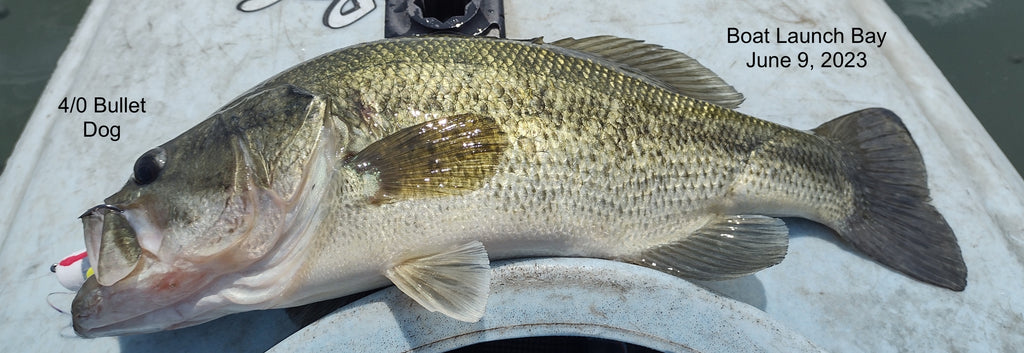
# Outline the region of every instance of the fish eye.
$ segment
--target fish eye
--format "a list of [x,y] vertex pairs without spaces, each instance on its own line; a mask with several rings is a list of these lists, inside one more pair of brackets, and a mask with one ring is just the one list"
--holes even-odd
[[166,154],[163,148],[157,147],[143,154],[135,163],[132,178],[138,186],[145,185],[151,183],[157,179],[166,162]]

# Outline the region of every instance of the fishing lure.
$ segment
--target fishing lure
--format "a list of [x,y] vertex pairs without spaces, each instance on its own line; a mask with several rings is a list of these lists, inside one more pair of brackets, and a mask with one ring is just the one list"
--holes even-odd
[[50,271],[54,273],[62,286],[72,291],[78,291],[88,278],[95,274],[90,262],[85,249],[81,249],[65,257],[50,267]]

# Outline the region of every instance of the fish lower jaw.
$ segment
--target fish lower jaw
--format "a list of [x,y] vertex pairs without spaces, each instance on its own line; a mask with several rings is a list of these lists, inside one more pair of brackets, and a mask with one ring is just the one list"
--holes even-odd
[[[190,299],[176,304],[139,315],[135,317],[108,323],[96,324],[77,319],[73,323],[75,333],[82,337],[91,338],[109,336],[117,336],[129,334],[139,334],[150,333],[192,326],[207,322],[226,315],[247,310],[242,308],[231,312],[227,307],[221,306],[216,310],[199,310],[202,306]],[[209,302],[208,297],[201,300]]]

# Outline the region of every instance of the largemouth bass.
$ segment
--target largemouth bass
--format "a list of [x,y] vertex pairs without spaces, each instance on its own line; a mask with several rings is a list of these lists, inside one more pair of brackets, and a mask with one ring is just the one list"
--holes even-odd
[[392,39],[352,46],[306,61],[256,86],[180,136],[141,155],[125,187],[82,215],[87,250],[95,270],[73,300],[73,327],[85,337],[147,332],[185,327],[241,311],[298,306],[393,284],[426,308],[470,323],[482,318],[489,289],[489,260],[530,256],[583,256],[630,262],[689,279],[714,280],[744,276],[781,262],[786,253],[789,232],[781,216],[800,217],[822,223],[875,261],[924,282],[958,291],[966,286],[966,268],[952,230],[930,202],[924,164],[910,134],[894,113],[877,107],[835,118],[808,133],[735,112],[743,97],[708,69],[681,53],[639,41],[606,36],[545,42],[441,36]]

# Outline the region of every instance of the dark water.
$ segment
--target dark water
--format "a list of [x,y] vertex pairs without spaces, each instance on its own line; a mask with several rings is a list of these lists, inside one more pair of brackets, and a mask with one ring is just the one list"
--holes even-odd
[[16,142],[32,112],[39,97],[56,66],[56,62],[68,43],[89,2],[82,0],[0,0],[0,169],[5,169],[7,160]]
[[[1024,138],[1017,136],[1024,131],[1024,117],[1019,116],[1024,108],[1024,1],[1010,0],[888,0],[891,7],[901,16],[908,27],[1020,172],[1024,166]],[[14,145],[33,109],[62,52],[89,2],[82,0],[0,0],[0,168],[4,167]]]
[[961,1],[939,0],[888,0],[889,4],[901,17],[909,29],[1010,160],[1020,174],[1024,174],[1024,140],[1021,136],[1024,131],[1024,26],[1024,1],[1012,0],[977,0]]

